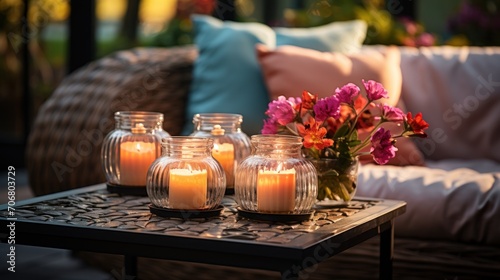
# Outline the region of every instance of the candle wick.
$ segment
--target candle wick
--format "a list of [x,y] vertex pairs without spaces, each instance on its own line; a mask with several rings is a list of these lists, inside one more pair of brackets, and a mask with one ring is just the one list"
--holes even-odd
[[141,123],[137,123],[134,128],[133,126],[132,129],[131,127],[132,133],[137,134],[135,133],[139,134],[146,133],[146,130],[143,124]]
[[212,135],[224,135],[225,131],[220,125],[214,125],[214,126],[211,132]]

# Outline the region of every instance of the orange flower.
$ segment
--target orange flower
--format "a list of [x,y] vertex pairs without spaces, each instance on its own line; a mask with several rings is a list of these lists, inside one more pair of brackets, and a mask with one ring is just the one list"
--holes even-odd
[[315,104],[316,104],[318,97],[317,95],[314,95],[307,91],[303,91],[302,96],[302,109],[312,109],[314,105]]
[[359,114],[358,122],[357,120],[356,127],[358,129],[370,129],[374,127],[374,122],[375,120],[373,115],[370,110],[366,110]]
[[333,139],[324,139],[325,135],[326,135],[327,131],[325,127],[320,127],[320,123],[316,122],[314,118],[310,117],[307,120],[304,125],[301,124],[297,124],[297,129],[299,133],[303,138],[303,146],[306,148],[311,148],[313,147],[320,151],[327,147],[333,146]]

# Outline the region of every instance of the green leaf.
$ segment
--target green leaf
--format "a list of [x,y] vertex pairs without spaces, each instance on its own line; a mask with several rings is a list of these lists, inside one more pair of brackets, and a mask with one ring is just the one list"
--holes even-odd
[[335,177],[339,176],[339,174],[336,170],[330,169],[332,170],[329,170],[325,172],[321,173],[321,176],[335,176]]
[[358,138],[358,134],[356,129],[354,129],[351,134],[348,140],[353,141],[359,141]]
[[346,122],[335,132],[334,137],[335,138],[345,137],[349,131],[349,129],[348,122]]
[[354,141],[349,141],[348,146],[351,147],[355,147],[361,144],[361,141],[359,140],[352,140]]

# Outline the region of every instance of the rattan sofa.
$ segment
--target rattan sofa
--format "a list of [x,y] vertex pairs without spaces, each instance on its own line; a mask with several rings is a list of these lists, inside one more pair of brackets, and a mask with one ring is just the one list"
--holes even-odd
[[[164,129],[172,135],[180,135],[183,126],[185,109],[194,61],[197,57],[197,49],[192,46],[170,48],[140,48],[117,52],[88,64],[65,78],[49,99],[43,104],[37,115],[30,135],[26,154],[30,185],[36,196],[105,182],[100,162],[100,148],[104,136],[114,128],[113,112],[124,110],[144,110],[161,112],[165,115]],[[469,243],[452,240],[436,240],[398,236],[396,231],[394,258],[394,279],[492,279],[500,277],[500,247],[474,242]],[[139,279],[194,279],[192,275],[197,275],[202,279],[279,279],[278,273],[197,264],[139,259]],[[309,275],[309,279],[327,279],[327,275],[336,275],[335,279],[377,279],[378,261],[378,239],[372,239],[321,264],[318,269]],[[121,257],[79,251],[78,256],[108,272],[120,271]]]

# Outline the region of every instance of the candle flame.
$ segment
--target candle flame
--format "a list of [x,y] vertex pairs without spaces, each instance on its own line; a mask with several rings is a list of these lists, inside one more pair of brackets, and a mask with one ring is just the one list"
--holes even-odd
[[136,149],[139,153],[141,151],[141,147],[140,143],[137,143],[136,145]]

